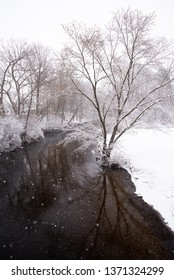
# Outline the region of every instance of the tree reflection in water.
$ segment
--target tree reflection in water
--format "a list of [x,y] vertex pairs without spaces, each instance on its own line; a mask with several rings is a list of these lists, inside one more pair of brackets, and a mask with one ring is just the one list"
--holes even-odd
[[73,142],[64,147],[64,143],[57,144],[60,139],[56,136],[49,136],[40,143],[30,145],[24,149],[6,155],[2,155],[0,165],[1,169],[0,212],[0,233],[1,237],[0,246],[0,259],[129,259],[174,259],[174,235],[164,224],[159,215],[135,193],[135,187],[131,180],[130,175],[123,169],[114,170],[108,169],[102,171],[96,164],[95,159],[89,148],[84,151],[79,150],[79,142]]

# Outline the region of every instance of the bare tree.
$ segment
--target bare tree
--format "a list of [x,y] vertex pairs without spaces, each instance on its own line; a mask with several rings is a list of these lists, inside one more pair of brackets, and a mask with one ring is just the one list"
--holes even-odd
[[44,87],[45,87],[50,84],[50,83],[54,78],[54,72],[53,61],[50,50],[39,44],[33,44],[31,47],[32,53],[29,58],[29,63],[30,71],[32,71],[35,82],[36,89],[35,92],[36,113],[36,115],[39,116],[40,110],[42,106],[41,102],[44,102],[44,96],[40,96],[43,95]]
[[6,101],[11,107],[15,114],[19,116],[25,112],[25,108],[28,108],[28,101],[30,97],[34,92],[36,87],[34,83],[33,74],[29,66],[29,57],[31,54],[31,50],[29,45],[24,42],[19,42],[11,41],[2,46],[1,53],[1,57],[3,57],[3,60],[1,60],[1,71],[2,75],[1,82],[1,98],[5,96]]
[[[119,11],[114,14],[111,22],[104,31],[97,28],[88,28],[84,25],[75,23],[63,27],[69,37],[68,45],[62,53],[62,60],[72,81],[76,88],[77,92],[86,98],[90,103],[97,113],[102,130],[103,142],[102,154],[103,164],[108,165],[113,146],[122,135],[136,124],[144,115],[148,111],[160,102],[167,98],[170,98],[170,94],[166,94],[165,89],[174,81],[173,70],[173,52],[172,45],[163,38],[158,39],[151,37],[150,32],[155,20],[154,14],[146,15],[137,10],[132,10],[128,9]],[[78,81],[85,81],[89,85],[86,91],[80,87]]]
[[20,49],[19,48],[17,53],[17,51],[14,46],[16,46],[15,45],[14,41],[11,41],[7,43],[9,44],[4,44],[2,40],[1,42],[0,51],[0,100],[1,114],[5,115],[4,101],[4,97],[5,95],[8,96],[9,101],[11,104],[14,111],[16,110],[15,104],[9,94],[10,91],[12,86],[12,76],[10,73],[11,69],[15,67],[16,64],[24,58],[24,54],[22,50]]

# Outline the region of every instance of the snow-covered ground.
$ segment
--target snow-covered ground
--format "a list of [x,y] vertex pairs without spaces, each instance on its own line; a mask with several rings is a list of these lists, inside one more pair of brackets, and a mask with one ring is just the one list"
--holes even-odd
[[174,128],[164,128],[156,130],[150,129],[134,129],[123,136],[113,150],[112,159],[118,161],[128,169],[132,176],[132,179],[136,186],[136,190],[137,194],[141,195],[145,201],[154,207],[162,216],[167,224],[174,230]]

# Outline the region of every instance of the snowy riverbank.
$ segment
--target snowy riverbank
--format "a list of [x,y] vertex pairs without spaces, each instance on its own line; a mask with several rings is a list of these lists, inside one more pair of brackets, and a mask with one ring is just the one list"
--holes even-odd
[[112,155],[112,159],[117,161],[119,157],[121,166],[122,165],[126,167],[132,176],[132,179],[136,186],[136,193],[142,196],[144,200],[155,208],[162,216],[167,224],[174,230],[174,174],[173,170],[174,164],[174,128],[162,128],[161,130],[145,129],[135,129],[124,135],[120,140],[117,147],[115,147]]
[[60,119],[61,118],[56,118],[50,117],[52,118],[46,119],[46,118],[41,121],[36,118],[31,119],[28,123],[27,128],[27,130],[25,134],[25,138],[23,138],[24,133],[25,129],[25,121],[21,119],[19,119],[13,116],[8,116],[0,119],[0,153],[2,152],[6,152],[11,151],[22,146],[22,142],[24,141],[30,143],[44,137],[44,133],[50,131],[54,131],[64,127],[68,123],[66,122],[62,123]]
[[[112,160],[118,162],[129,171],[132,176],[132,179],[135,184],[137,194],[142,196],[144,200],[155,208],[162,216],[167,224],[174,230],[174,174],[173,170],[174,162],[174,128],[150,129],[142,129],[134,129],[124,135],[115,147],[112,153]],[[0,120],[0,152],[13,150],[22,145],[21,135],[24,130],[24,123],[13,117],[7,117]],[[67,125],[67,122],[61,123],[61,121],[57,119],[50,119],[50,120],[39,122],[35,121],[29,122],[26,140],[27,142],[31,142],[45,136],[44,132],[62,128]],[[75,135],[79,136],[79,132],[78,129]],[[83,134],[80,134],[83,139]]]

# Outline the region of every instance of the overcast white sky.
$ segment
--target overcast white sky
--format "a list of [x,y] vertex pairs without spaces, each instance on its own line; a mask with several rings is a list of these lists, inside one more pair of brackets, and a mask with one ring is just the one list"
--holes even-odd
[[88,23],[100,24],[104,24],[111,18],[111,14],[119,8],[126,7],[137,8],[147,13],[155,11],[157,16],[155,34],[158,35],[163,36],[169,39],[174,39],[174,0],[85,0],[87,1],[79,0],[0,0],[0,39],[8,39],[12,38],[16,39],[25,39],[29,41],[41,42],[46,45],[53,47],[55,50],[62,45],[61,44],[64,39],[60,25],[62,23],[72,22],[74,19]]

